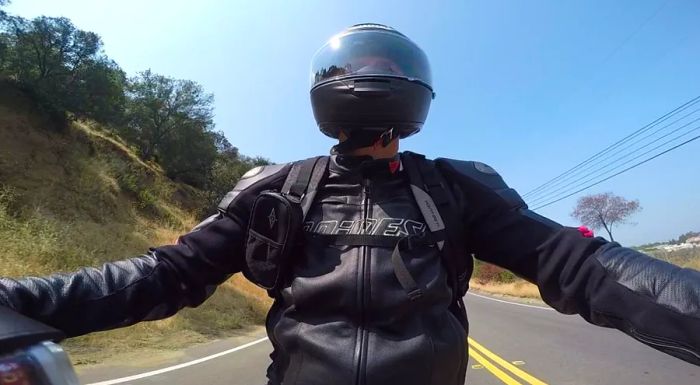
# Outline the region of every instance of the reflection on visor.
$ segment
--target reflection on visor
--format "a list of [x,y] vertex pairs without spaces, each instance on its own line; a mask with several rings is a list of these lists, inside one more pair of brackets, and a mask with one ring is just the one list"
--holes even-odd
[[399,77],[422,83],[431,88],[431,76],[427,58],[421,49],[402,35],[381,31],[363,31],[337,36],[333,38],[317,52],[312,61],[311,76],[311,87],[339,78],[345,78],[353,76],[376,76]]
[[398,64],[391,60],[383,57],[378,57],[365,57],[355,60],[355,64],[359,67],[353,71],[356,74],[390,74],[400,76],[404,76],[405,74]]

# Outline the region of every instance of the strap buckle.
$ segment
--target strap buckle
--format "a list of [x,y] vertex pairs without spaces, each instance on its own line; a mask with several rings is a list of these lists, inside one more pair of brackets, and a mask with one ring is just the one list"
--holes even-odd
[[393,126],[392,128],[384,132],[380,135],[380,139],[383,147],[387,147],[395,137],[395,129]]
[[422,290],[418,288],[407,293],[408,296],[411,301],[415,301],[419,299],[423,296],[423,292]]

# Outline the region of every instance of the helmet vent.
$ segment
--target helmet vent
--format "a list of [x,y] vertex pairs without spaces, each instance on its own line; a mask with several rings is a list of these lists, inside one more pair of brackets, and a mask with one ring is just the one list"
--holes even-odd
[[382,29],[390,31],[396,31],[396,30],[388,26],[382,24],[374,23],[359,23],[361,24],[356,24],[347,29],[349,30],[356,29]]

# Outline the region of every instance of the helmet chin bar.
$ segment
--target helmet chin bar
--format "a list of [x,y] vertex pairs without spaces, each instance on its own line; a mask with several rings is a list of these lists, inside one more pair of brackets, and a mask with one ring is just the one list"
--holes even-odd
[[314,116],[320,130],[329,137],[337,138],[341,129],[350,137],[354,131],[364,131],[369,130],[383,132],[390,128],[394,128],[398,137],[405,138],[419,131],[425,122],[432,99],[432,90],[421,84],[399,79],[380,79],[389,82],[391,89],[391,94],[387,96],[377,97],[365,95],[359,96],[352,92],[354,88],[348,87],[350,80],[338,80],[319,85],[312,90],[310,95]]
[[387,147],[394,139],[398,138],[397,131],[394,127],[391,128],[378,128],[356,129],[352,130],[347,139],[336,145],[331,150],[331,154],[346,154],[360,148],[371,146],[380,141],[382,147]]

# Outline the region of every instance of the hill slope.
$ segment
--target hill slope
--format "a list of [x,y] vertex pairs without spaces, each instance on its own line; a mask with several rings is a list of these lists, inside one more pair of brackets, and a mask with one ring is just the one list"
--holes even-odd
[[[93,124],[86,122],[75,122],[59,132],[40,111],[29,96],[20,90],[1,84],[0,89],[0,244],[4,245],[0,257],[0,276],[42,275],[57,271],[71,271],[85,265],[96,266],[107,261],[135,256],[144,253],[148,247],[170,243],[197,223],[196,213],[201,192],[188,186],[175,183],[165,177],[159,165],[142,162],[121,139]],[[198,309],[187,309],[167,320],[146,323],[125,329],[99,333],[70,340],[66,345],[75,363],[95,363],[138,348],[156,350],[176,348],[215,337],[226,336],[245,326],[262,322],[269,303],[262,294],[240,279],[235,279],[223,285],[211,299]]]

